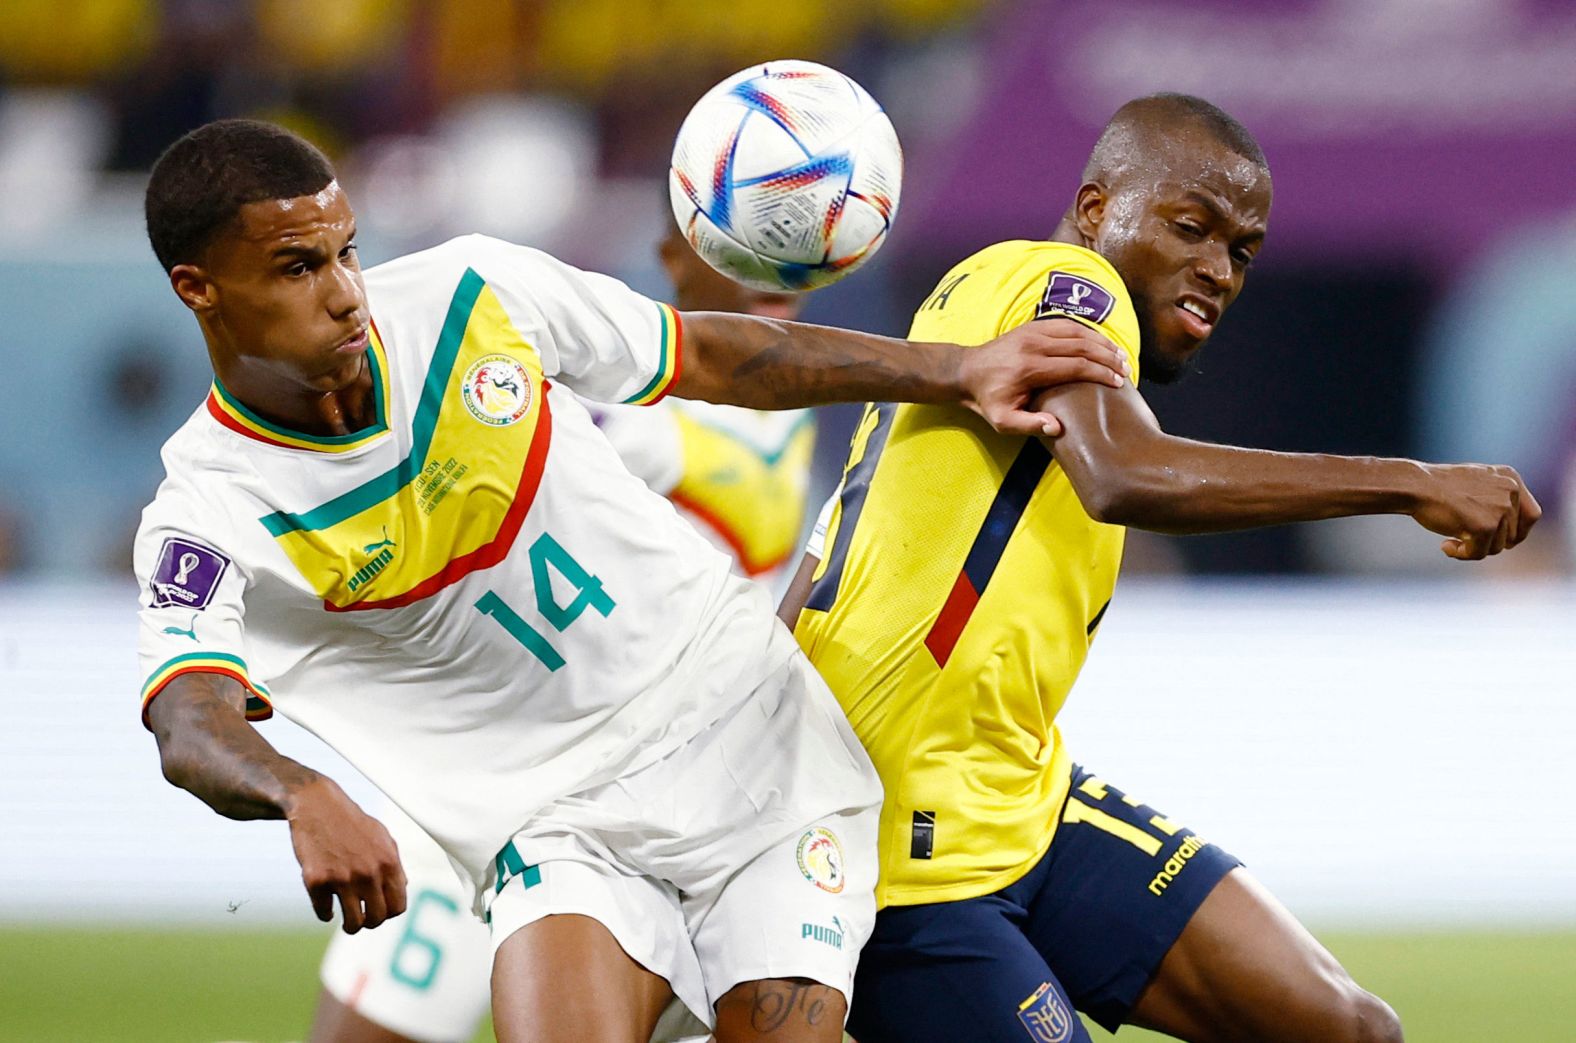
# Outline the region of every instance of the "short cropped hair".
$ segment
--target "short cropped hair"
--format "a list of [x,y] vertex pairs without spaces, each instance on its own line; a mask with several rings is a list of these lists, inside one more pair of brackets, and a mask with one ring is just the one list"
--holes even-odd
[[227,119],[206,124],[180,138],[165,151],[154,165],[145,194],[145,218],[151,247],[167,273],[179,264],[195,262],[216,231],[235,218],[243,204],[316,194],[336,178],[328,158],[308,141],[277,125],[255,120]]
[[1135,145],[1146,140],[1146,135],[1189,124],[1203,127],[1214,139],[1236,154],[1267,170],[1268,166],[1264,152],[1251,132],[1232,116],[1205,99],[1182,93],[1162,92],[1135,99],[1123,105],[1106,125],[1092,150],[1084,172],[1085,179],[1098,179],[1106,172],[1122,168],[1132,162]]

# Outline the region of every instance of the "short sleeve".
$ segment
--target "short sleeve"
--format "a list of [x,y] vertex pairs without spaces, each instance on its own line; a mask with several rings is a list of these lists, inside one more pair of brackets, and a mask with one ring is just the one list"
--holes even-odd
[[143,682],[141,692],[142,719],[146,727],[149,703],[176,677],[193,672],[218,673],[238,681],[247,689],[247,718],[253,720],[267,719],[273,712],[268,690],[251,678],[246,656],[243,597],[248,581],[235,560],[219,543],[189,526],[162,524],[154,519],[160,512],[157,502],[145,515],[134,549],[134,565],[140,592],[138,651]]
[[455,241],[464,247],[471,264],[491,288],[541,356],[545,376],[558,379],[575,392],[596,402],[647,405],[661,399],[677,380],[682,362],[682,329],[678,314],[671,307],[634,292],[616,278],[575,268],[537,250],[478,235]]
[[1126,353],[1132,372],[1137,376],[1140,345],[1135,311],[1123,282],[1108,262],[1093,252],[1064,248],[1051,251],[1029,253],[1009,284],[1010,292],[1004,296],[998,335],[1033,320],[1067,317],[1100,331]]

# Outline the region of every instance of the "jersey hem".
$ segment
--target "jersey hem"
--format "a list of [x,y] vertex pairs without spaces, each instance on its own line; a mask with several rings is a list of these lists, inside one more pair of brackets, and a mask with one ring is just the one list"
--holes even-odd
[[248,693],[245,714],[248,721],[262,721],[273,717],[273,706],[271,696],[266,689],[250,680],[245,663],[238,657],[224,653],[189,653],[169,660],[151,673],[143,686],[140,715],[143,726],[152,731],[147,712],[152,702],[176,677],[191,673],[214,673],[229,677],[241,683]]
[[682,324],[678,313],[668,305],[657,303],[662,334],[661,355],[657,372],[643,389],[624,401],[624,404],[644,406],[652,405],[664,398],[677,382],[682,371]]
[[921,905],[966,900],[985,896],[1005,889],[1024,877],[1047,855],[1059,829],[1066,806],[1071,795],[1072,763],[1066,756],[1060,771],[1063,776],[1061,795],[1054,801],[1050,827],[1034,853],[1017,865],[989,876],[964,882],[930,886],[879,886],[877,894],[878,908]]

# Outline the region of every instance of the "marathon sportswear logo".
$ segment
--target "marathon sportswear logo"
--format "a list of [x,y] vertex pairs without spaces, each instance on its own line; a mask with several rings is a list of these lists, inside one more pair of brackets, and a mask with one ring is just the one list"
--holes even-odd
[[1018,1007],[1018,1016],[1032,1038],[1040,1043],[1063,1043],[1072,1038],[1075,1022],[1072,1012],[1049,982],[1045,982],[1027,999]]
[[1114,297],[1107,291],[1091,281],[1063,272],[1052,272],[1044,294],[1035,314],[1035,319],[1065,315],[1097,323],[1103,322],[1109,315],[1114,306]]
[[1147,887],[1153,895],[1160,895],[1186,866],[1191,858],[1206,846],[1208,842],[1195,834],[1187,836],[1175,854],[1168,859],[1161,872],[1154,877]]
[[230,562],[228,558],[212,549],[186,539],[167,538],[164,542],[150,582],[153,598],[152,607],[180,607],[198,610],[206,608]]
[[846,928],[835,915],[832,919],[834,927],[828,927],[807,922],[801,924],[801,940],[809,939],[826,944],[840,951],[843,949]]

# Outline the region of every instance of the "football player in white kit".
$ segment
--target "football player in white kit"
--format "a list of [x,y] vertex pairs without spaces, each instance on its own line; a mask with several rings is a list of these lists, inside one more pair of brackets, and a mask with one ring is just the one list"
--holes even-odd
[[248,722],[279,710],[336,748],[442,847],[492,931],[494,1028],[500,1040],[646,1040],[674,996],[723,1040],[839,1038],[856,957],[873,921],[878,780],[830,694],[773,615],[769,598],[627,470],[574,396],[644,405],[668,393],[765,409],[869,399],[965,403],[1003,431],[1056,432],[1055,418],[1024,409],[1035,389],[1077,378],[1122,382],[1120,357],[1105,340],[1068,321],[1019,329],[978,348],[919,344],[752,317],[675,311],[533,250],[474,235],[361,272],[354,251],[354,214],[325,157],[296,136],[265,123],[222,120],[184,136],[155,164],[145,203],[150,240],[176,294],[198,319],[216,376],[209,398],[163,447],[167,476],[144,514],[133,554],[142,591],[143,717],[157,738],[164,776],[231,818],[285,818],[314,910],[352,933],[405,911],[405,878],[390,834],[326,777],[277,753]]
[[[587,406],[626,466],[652,490],[665,495],[708,540],[733,557],[734,568],[778,594],[803,521],[814,441],[814,420],[810,410],[762,411],[668,397],[649,406]],[[469,897],[441,849],[396,808],[374,809],[397,843],[407,879],[407,913],[399,920],[374,930],[332,934],[321,968],[323,986],[308,1043],[463,1043],[473,1037],[488,1008],[491,953],[487,927],[471,914]],[[801,310],[804,295],[758,291],[721,275],[701,259],[670,220],[657,248],[679,312],[717,311],[793,320]],[[678,1010],[668,1011],[658,1038],[704,1028]]]

